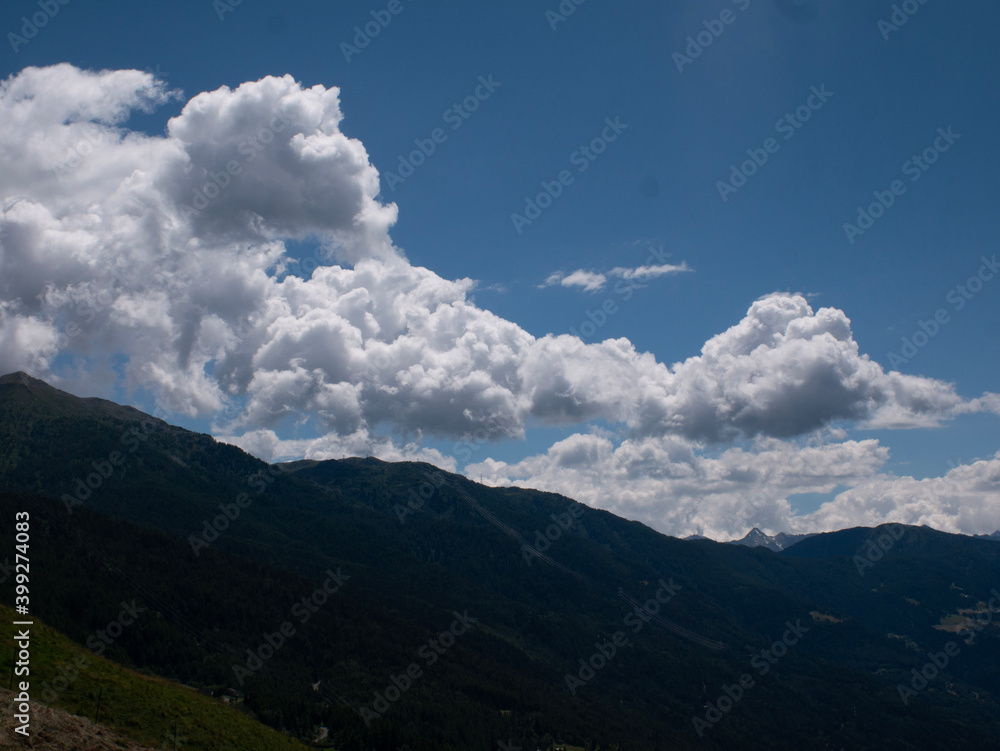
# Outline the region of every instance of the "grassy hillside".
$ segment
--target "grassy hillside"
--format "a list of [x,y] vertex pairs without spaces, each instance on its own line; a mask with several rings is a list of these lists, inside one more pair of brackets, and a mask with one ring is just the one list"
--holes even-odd
[[[260,724],[235,707],[190,688],[129,670],[80,646],[36,617],[31,632],[31,694],[34,700],[95,721],[142,745],[157,748],[172,748],[176,731],[178,747],[194,751],[297,751],[307,747],[285,735]],[[3,623],[3,644],[10,645],[14,632],[11,622],[18,617],[10,608],[0,605],[0,619]],[[2,666],[4,676],[9,675],[12,663],[10,650],[5,649]]]

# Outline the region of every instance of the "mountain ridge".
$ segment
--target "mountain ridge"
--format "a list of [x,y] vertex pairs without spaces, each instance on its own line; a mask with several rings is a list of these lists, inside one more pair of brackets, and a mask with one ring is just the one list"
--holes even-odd
[[[895,685],[921,664],[919,650],[940,649],[942,617],[959,613],[973,596],[987,598],[1000,570],[994,543],[909,527],[875,565],[859,574],[855,560],[895,527],[812,536],[778,554],[710,541],[683,541],[556,494],[518,488],[490,488],[428,465],[355,458],[270,465],[202,434],[156,422],[128,449],[121,438],[142,427],[141,414],[55,403],[44,391],[30,399],[19,383],[0,382],[0,491],[39,494],[33,503],[48,530],[49,587],[79,594],[40,600],[48,615],[83,639],[131,587],[100,572],[125,570],[148,580],[144,588],[180,615],[134,626],[145,638],[120,644],[122,659],[176,673],[185,682],[242,690],[232,667],[282,623],[282,608],[323,580],[325,570],[350,576],[310,632],[296,633],[281,659],[249,679],[248,704],[269,724],[307,735],[320,717],[343,749],[467,748],[471,720],[495,728],[498,711],[510,712],[512,739],[537,745],[547,731],[583,745],[629,742],[634,748],[799,748],[818,731],[844,745],[865,749],[865,733],[853,718],[829,713],[827,697],[869,707],[885,749],[937,736],[982,742],[1000,729],[987,722],[1000,692],[1000,642],[993,624],[976,636],[977,660],[960,665],[949,689],[971,704],[952,705],[936,688],[923,693],[919,713],[900,711]],[[690,726],[789,624],[805,623],[809,634],[781,664],[782,670],[741,702],[739,715],[717,723],[703,739]],[[394,703],[368,728],[356,708],[379,706],[391,682],[458,612],[479,621],[404,699]],[[78,506],[61,500],[116,451],[126,457]],[[435,742],[405,729],[432,714],[444,734]],[[792,724],[775,734],[768,706],[795,707]],[[628,641],[602,669],[587,668],[592,654],[609,653],[618,632]],[[319,681],[339,697],[317,697],[311,686]],[[715,650],[687,637],[678,628],[723,646]],[[185,635],[185,623],[200,623],[197,641]],[[9,497],[7,509],[29,502]],[[74,535],[91,529],[84,543]]]
[[[68,410],[78,414],[106,414],[129,419],[150,421],[158,426],[175,430],[184,430],[132,407],[121,405],[109,400],[96,397],[79,397],[55,387],[43,380],[32,376],[21,370],[0,376],[0,386],[21,385],[33,394],[60,406],[62,410]],[[748,547],[764,547],[778,553],[817,533],[789,533],[782,531],[770,536],[755,525],[743,537],[720,542]],[[293,472],[305,469],[312,469],[328,460],[301,459],[275,463],[274,466],[283,467]],[[419,462],[397,462],[423,466],[428,470],[474,481],[461,475],[450,473],[431,464]],[[1000,541],[1000,529],[990,533],[970,534],[958,533],[973,538]],[[696,534],[677,539],[694,540],[709,538]],[[377,457],[350,457],[349,459],[359,461],[371,460],[378,461]],[[230,444],[223,444],[245,452],[243,448]],[[833,532],[841,530],[827,530],[824,532]],[[266,465],[264,460],[256,459]],[[69,405],[77,405],[75,409]]]
[[816,533],[792,534],[780,532],[772,536],[765,533],[755,526],[743,538],[728,541],[728,544],[741,545],[747,547],[764,547],[775,552],[780,552]]

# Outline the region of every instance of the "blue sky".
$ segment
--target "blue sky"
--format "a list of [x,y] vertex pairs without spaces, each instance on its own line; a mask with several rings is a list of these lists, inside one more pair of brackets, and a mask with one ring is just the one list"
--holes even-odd
[[[668,366],[698,355],[706,342],[742,321],[756,300],[773,293],[804,294],[811,307],[842,310],[859,350],[887,370],[950,382],[965,400],[997,390],[999,285],[989,279],[958,308],[956,295],[995,253],[999,113],[994,81],[1000,55],[993,36],[1000,10],[989,2],[896,4],[916,11],[894,30],[892,2],[843,5],[821,0],[745,0],[687,4],[575,2],[533,4],[305,2],[282,4],[248,0],[234,6],[203,0],[165,4],[68,2],[25,44],[11,38],[42,5],[14,0],[0,10],[3,79],[29,67],[68,63],[84,70],[145,69],[184,93],[118,125],[157,137],[195,94],[288,73],[304,87],[340,87],[341,132],[362,142],[381,179],[380,201],[399,207],[391,239],[411,263],[447,280],[476,279],[468,299],[537,338],[574,332],[610,299],[614,312],[588,342],[622,337]],[[843,440],[875,439],[890,452],[878,472],[920,480],[998,453],[996,414],[983,410],[946,417],[937,428],[867,429],[863,420],[837,420]],[[476,444],[475,457],[515,465],[578,433],[609,431],[624,440],[618,420],[592,419],[559,423],[527,416],[525,437]],[[645,265],[653,248],[692,270],[649,278],[627,298],[615,291],[613,271]],[[536,220],[517,229],[511,217],[566,169],[573,178]],[[852,241],[843,227],[898,181],[901,187],[882,216]],[[948,319],[906,363],[888,358],[941,309]],[[387,175],[440,128],[433,153],[402,182],[390,186]],[[610,276],[599,291],[544,282],[580,270]],[[720,183],[755,153],[768,157],[741,186],[720,196]],[[150,407],[157,396],[152,386],[129,391],[124,379],[105,383],[109,394]],[[276,422],[280,438],[303,438],[326,431],[292,417]],[[418,443],[452,456],[458,435],[427,430]],[[569,492],[581,485],[522,467],[521,479]],[[205,431],[219,422],[210,410],[188,415],[177,409],[173,421]],[[736,446],[752,450],[753,437],[744,434],[699,448],[709,458]],[[613,510],[657,524],[655,503],[611,504]],[[610,132],[616,138],[580,172],[579,149]],[[69,361],[64,355],[46,371],[73,386]],[[379,34],[355,51],[356,28],[378,24]],[[929,149],[934,160],[915,182],[912,159]],[[411,428],[388,421],[378,431],[409,441]],[[454,109],[479,89],[475,111],[458,120]],[[288,254],[309,255],[316,244],[308,239],[287,243]],[[990,490],[980,501],[996,509]],[[609,132],[608,120],[628,126]]]

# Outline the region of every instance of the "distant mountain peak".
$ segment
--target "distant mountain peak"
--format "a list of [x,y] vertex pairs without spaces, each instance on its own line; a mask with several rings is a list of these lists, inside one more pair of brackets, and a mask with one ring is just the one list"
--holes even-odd
[[998,541],[1000,541],[1000,529],[991,534],[976,534],[971,536],[981,539],[988,539]]
[[789,534],[781,532],[773,536],[768,535],[757,527],[753,527],[742,539],[729,541],[729,544],[735,544],[750,547],[765,547],[775,552],[779,552],[802,540],[812,536],[811,534]]

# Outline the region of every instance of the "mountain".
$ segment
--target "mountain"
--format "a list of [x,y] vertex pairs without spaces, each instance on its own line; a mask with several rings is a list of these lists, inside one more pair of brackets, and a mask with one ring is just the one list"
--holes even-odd
[[729,544],[741,545],[747,547],[763,547],[773,551],[779,552],[813,535],[803,534],[792,535],[781,532],[774,536],[770,536],[764,533],[759,528],[755,527],[741,539],[729,541]]
[[[234,700],[252,718],[305,741],[323,734],[339,750],[497,749],[499,743],[546,749],[557,740],[586,748],[897,749],[995,745],[1000,731],[1000,634],[988,604],[1000,578],[1000,547],[993,542],[910,527],[849,530],[810,537],[780,552],[671,537],[564,497],[527,489],[485,487],[425,464],[355,458],[270,465],[229,446],[112,403],[79,399],[22,374],[0,378],[0,519],[28,509],[32,518],[32,612],[69,638],[127,667]],[[960,650],[913,697],[902,690],[951,642]],[[146,609],[108,645],[100,639],[127,606]],[[14,549],[13,527],[0,526],[0,551]]]
[[[774,536],[770,536],[755,527],[741,539],[728,541],[728,544],[740,545],[753,548],[758,547],[763,547],[776,552],[780,552],[804,540],[814,536],[812,533],[798,534],[789,534],[781,532]],[[975,539],[982,539],[1000,541],[1000,530],[991,534],[979,534],[969,536]],[[693,535],[683,538],[687,540],[709,539],[699,535]]]

